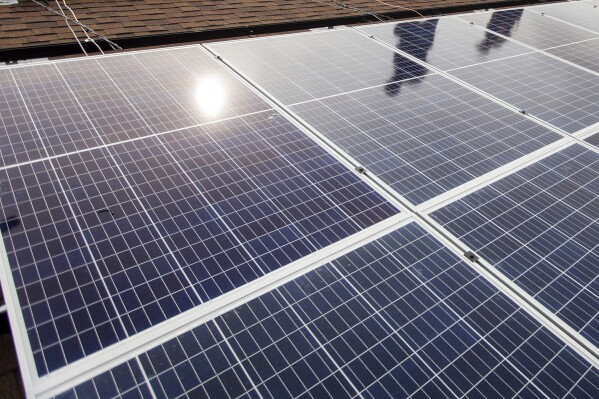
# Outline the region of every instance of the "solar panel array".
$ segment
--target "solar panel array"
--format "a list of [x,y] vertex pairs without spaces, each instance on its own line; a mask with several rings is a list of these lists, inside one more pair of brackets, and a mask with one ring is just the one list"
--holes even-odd
[[[4,230],[5,244],[37,372],[42,376],[186,311],[400,212],[357,176],[198,48],[182,50],[187,58],[192,50],[211,67],[183,77],[183,82],[154,78],[144,72],[159,68],[154,65],[136,72],[141,78],[133,88],[146,91],[139,97],[106,83],[108,75],[86,75],[90,83],[73,90],[58,70],[65,67],[87,71],[88,62],[103,67],[104,59],[77,61],[8,70],[26,105],[20,110],[41,139],[47,157],[37,162],[6,165],[0,201],[5,219],[13,226]],[[186,86],[195,79],[201,88],[205,78],[224,85],[218,89],[233,97],[227,104],[235,111],[223,110],[220,121],[195,119],[192,98],[197,87]],[[131,129],[133,125],[107,123],[133,114],[139,124],[145,124],[144,107],[150,103],[157,106],[160,129],[175,128],[186,122],[187,128],[160,131],[158,126],[147,123],[143,129]],[[109,98],[125,106],[108,114],[102,113],[103,90],[115,94]],[[109,66],[136,62],[136,58],[149,59],[145,54],[107,58]],[[98,108],[102,117],[87,116]],[[190,117],[185,122],[178,117],[185,113]],[[159,51],[168,59],[171,51]],[[112,126],[108,133],[101,126]]]
[[591,398],[599,396],[599,224],[599,148],[596,141],[599,118],[598,32],[591,21],[598,8],[579,2],[293,34],[0,69],[0,224],[5,252],[0,270],[27,392],[31,397],[86,398],[485,397]]
[[[596,369],[560,341],[458,257],[436,240],[420,225],[413,222],[210,321],[149,350],[136,358],[148,377],[148,383],[157,398],[176,397],[276,397],[338,398],[359,396],[371,398],[402,397],[510,397],[516,395],[531,397],[561,397],[570,391],[578,397],[592,397],[599,375]],[[140,373],[131,361],[72,389],[56,398],[101,397],[99,385],[115,386],[123,393],[142,391],[133,378],[121,383],[121,373]]]

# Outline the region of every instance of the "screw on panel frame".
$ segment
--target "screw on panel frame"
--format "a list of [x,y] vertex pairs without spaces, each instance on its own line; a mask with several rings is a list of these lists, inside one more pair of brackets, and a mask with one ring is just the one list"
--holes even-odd
[[478,257],[474,252],[470,251],[466,252],[465,251],[464,255],[467,259],[473,262],[477,262],[479,258]]

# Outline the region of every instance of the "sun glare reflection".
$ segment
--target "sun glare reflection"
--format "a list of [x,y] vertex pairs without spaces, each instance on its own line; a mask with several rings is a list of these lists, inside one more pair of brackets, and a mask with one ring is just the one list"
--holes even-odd
[[203,113],[209,116],[217,116],[222,110],[226,102],[226,96],[224,84],[222,82],[219,78],[211,76],[202,78],[198,83],[195,94],[198,107]]

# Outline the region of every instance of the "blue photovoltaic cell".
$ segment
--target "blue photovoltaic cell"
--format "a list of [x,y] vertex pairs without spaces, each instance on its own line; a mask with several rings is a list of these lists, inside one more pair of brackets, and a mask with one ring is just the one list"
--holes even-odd
[[592,398],[599,392],[598,372],[579,355],[559,340],[419,226],[412,223],[319,268],[146,352],[139,357],[157,398],[190,397],[335,398],[362,396],[368,398],[406,397],[477,397]]
[[161,143],[161,138],[148,138],[110,147],[109,152],[113,154],[140,202],[145,208],[180,265],[202,300],[206,300],[216,297],[263,275],[262,270],[256,265],[203,196],[203,189],[192,182]]
[[599,77],[576,67],[539,53],[533,53],[450,71],[452,75],[528,113],[569,133],[573,133],[594,124],[599,121]]
[[483,13],[471,13],[460,17],[469,22],[471,22],[539,49],[544,49],[555,46],[573,43],[584,40],[598,37],[599,33],[593,33],[588,31],[552,18],[548,18],[538,13],[525,9],[511,9],[499,11]]
[[17,86],[8,70],[2,70],[0,73],[0,166],[5,166],[17,163],[39,159],[45,156],[41,140],[30,119],[24,103],[22,99]]
[[341,28],[329,31],[304,34],[286,35],[268,38],[212,44],[208,46],[251,79],[256,82],[278,100],[287,105],[299,102],[406,79],[420,77],[431,73],[428,69],[400,55],[353,30]]
[[543,13],[547,15],[572,24],[579,27],[588,29],[599,33],[599,27],[597,23],[599,19],[599,6],[590,2],[578,1],[553,4],[544,4],[537,6],[531,7],[532,10]]
[[[227,72],[198,47],[136,53],[131,55],[106,58],[99,61],[102,68],[118,86],[120,90],[136,110],[155,133],[188,127],[207,122],[269,109],[270,106],[231,74]],[[121,133],[116,138],[122,140],[130,138],[127,134]]]
[[394,87],[379,87],[300,104],[290,107],[294,112],[365,167],[367,171],[374,174],[414,204],[419,204],[540,148],[559,139],[559,135],[439,75],[433,75],[423,79],[395,83]]
[[259,398],[258,394],[253,390],[253,385],[242,366],[238,362],[229,345],[212,320],[169,341],[150,350],[139,357],[156,398],[161,399],[181,397],[196,398]]
[[77,386],[54,397],[54,399],[118,399],[116,398],[131,399],[152,398],[151,392],[147,384],[139,365],[135,360],[131,360],[113,368]]
[[108,346],[125,337],[125,333],[117,317],[115,310],[68,205],[49,162],[39,162],[0,171],[0,207],[2,211],[2,233],[29,340],[38,372],[40,376]]
[[[440,18],[420,21],[378,24],[358,27],[360,30],[370,35],[439,69],[447,70],[525,53],[533,51],[532,50],[489,32],[478,29],[460,20],[452,18]],[[500,24],[503,29],[507,28],[505,21],[499,21],[491,20],[488,25]]]
[[199,304],[198,298],[150,219],[141,206],[106,149],[97,149],[54,159],[64,189],[94,258],[125,326],[130,335],[148,328]]
[[18,86],[37,129],[48,154],[42,153],[42,156],[51,156],[79,150],[83,150],[102,145],[103,142],[91,124],[55,65],[51,64],[45,64],[32,67],[15,68],[10,70]]
[[593,145],[597,147],[599,147],[599,133],[597,133],[591,136],[584,140],[586,141]]
[[283,118],[274,113],[262,113],[167,134],[160,136],[167,148],[228,226],[248,249],[265,272],[273,270],[361,230],[398,212],[397,210],[311,139]]
[[598,316],[599,268],[599,224],[596,219],[599,212],[599,154],[578,145],[573,145],[502,179],[432,213],[431,216],[502,272],[595,345],[599,344],[599,320]]

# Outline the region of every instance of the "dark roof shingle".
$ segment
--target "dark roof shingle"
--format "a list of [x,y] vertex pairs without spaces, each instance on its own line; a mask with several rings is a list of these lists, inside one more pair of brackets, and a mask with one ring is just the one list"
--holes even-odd
[[[312,21],[356,16],[360,13],[354,9],[344,8],[341,1],[329,0],[200,0],[196,1],[130,0],[93,1],[87,0],[70,0],[66,3],[72,8],[81,22],[114,41],[125,38],[192,32],[200,32],[208,30],[257,26],[300,21]],[[29,0],[22,0],[17,4],[0,8],[0,51],[9,49],[70,43],[75,42],[64,20]],[[410,7],[420,10],[472,4],[482,8],[487,4],[503,2],[496,0],[405,1],[389,0],[384,1],[372,0],[343,0],[343,4],[353,7],[378,13],[386,13],[402,10],[396,7]],[[80,29],[75,29],[81,39],[85,37]],[[48,3],[52,8],[57,9],[56,3],[52,1]]]

